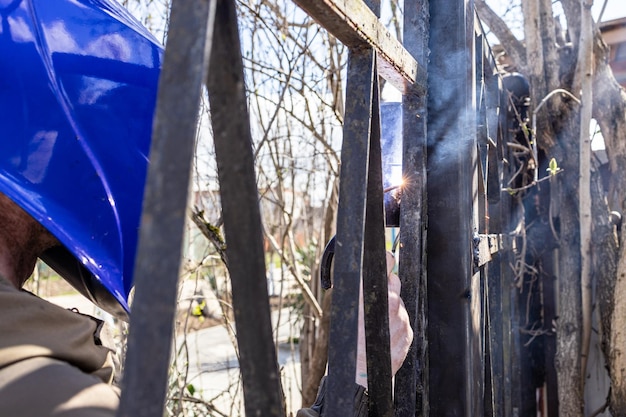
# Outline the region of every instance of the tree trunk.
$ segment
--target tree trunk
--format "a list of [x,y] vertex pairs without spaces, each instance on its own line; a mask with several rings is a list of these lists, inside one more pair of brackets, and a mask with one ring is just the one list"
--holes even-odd
[[558,250],[557,297],[557,310],[556,331],[557,351],[555,357],[558,383],[559,415],[566,417],[583,416],[583,395],[581,387],[580,357],[581,351],[581,316],[580,259],[580,243],[578,203],[578,170],[579,166],[578,143],[572,138],[578,138],[578,120],[573,117],[559,136],[560,149],[554,149],[556,157],[564,172],[558,176],[559,214],[558,220],[560,224],[560,246]]
[[579,203],[581,267],[580,274],[582,309],[581,371],[581,390],[584,391],[591,336],[592,306],[591,263],[591,186],[590,182],[591,172],[591,147],[589,129],[592,113],[593,39],[591,9],[586,7],[581,9],[581,24],[578,60],[577,68],[574,80],[574,86],[581,85],[579,137],[579,152],[580,156],[579,173]]
[[[626,93],[617,83],[608,65],[608,48],[597,33],[594,44],[596,68],[594,83],[594,117],[599,123],[605,142],[610,170],[610,178],[608,198],[610,209],[618,211],[623,216],[626,211],[626,176],[622,173],[626,172]],[[601,276],[603,284],[602,293],[608,293],[612,299],[600,298],[601,314],[603,319],[604,339],[603,344],[608,347],[608,365],[611,378],[611,391],[610,408],[613,416],[626,416],[626,247],[621,243],[626,241],[625,229],[622,228],[614,283],[609,277]],[[611,249],[600,246],[595,250],[604,252],[602,259],[612,259]],[[610,322],[606,321],[610,316]]]
[[614,222],[612,222],[605,196],[605,189],[599,167],[595,165],[591,180],[592,184],[591,193],[593,223],[592,224],[592,243],[593,277],[595,282],[596,292],[595,300],[600,316],[600,327],[602,351],[608,366],[611,325],[611,316],[613,311],[618,243],[617,228]]
[[[594,181],[593,216],[593,273],[598,285],[596,303],[600,310],[603,346],[611,376],[611,411],[614,416],[626,416],[626,248],[616,246],[626,240],[626,231],[622,230],[618,243],[615,225],[609,223],[609,210],[618,211],[622,216],[626,214],[626,146],[626,93],[615,80],[608,64],[608,48],[596,29],[594,40],[593,116],[599,123],[606,145],[610,171],[607,201],[604,200],[600,184]],[[538,141],[550,159],[553,155],[564,170],[557,178],[562,188],[558,193],[562,201],[558,204],[560,221],[559,282],[559,317],[557,321],[558,353],[557,366],[561,371],[559,381],[561,416],[580,415],[582,400],[576,381],[583,376],[579,373],[580,314],[577,310],[581,302],[580,283],[576,283],[579,272],[579,252],[577,232],[577,213],[572,209],[578,205],[576,187],[578,163],[570,159],[579,150],[566,147],[577,135],[574,128],[564,127],[574,135],[567,137],[564,132],[557,136],[550,136],[550,127],[539,113],[538,128]],[[526,62],[520,59],[519,42],[499,25],[487,23],[519,68],[528,68],[526,75],[531,83],[533,102],[537,103],[550,89],[543,78],[545,53],[539,35],[542,9],[538,0],[522,0],[525,23],[525,42],[528,53]],[[576,49],[581,35],[581,0],[561,0],[567,23],[570,42]],[[561,86],[566,88],[572,81],[572,45],[562,48],[559,70]],[[561,104],[562,112],[551,112],[550,120],[558,132],[561,128],[559,120],[567,124],[567,109]],[[477,10],[485,23],[498,18],[493,12],[487,11],[483,0],[476,0]],[[565,147],[558,150],[556,143]],[[569,91],[579,91],[569,86]],[[568,392],[568,383],[573,389]]]
[[[551,207],[558,224],[559,239],[557,281],[557,303],[556,338],[557,350],[555,356],[558,385],[559,411],[560,416],[574,417],[583,415],[583,393],[580,382],[581,323],[580,256],[579,215],[578,210],[579,135],[578,112],[568,108],[569,99],[561,99],[561,95],[555,94],[545,103],[545,107],[533,112],[536,122],[535,141],[545,155],[545,160],[556,159],[564,171],[552,184],[558,184],[557,189],[551,189],[552,201],[559,201],[558,207]],[[556,49],[556,35],[550,0],[529,1],[522,0],[522,8],[524,13],[527,54],[531,92],[531,106],[537,109],[540,102],[559,86],[559,68]],[[537,167],[538,175],[545,176],[545,166]]]
[[[611,318],[611,325],[609,355],[609,364],[611,380],[611,411],[614,416],[626,416],[626,245],[621,245],[618,253],[617,274],[614,290],[615,299],[614,308]],[[622,231],[621,240],[623,243],[625,236],[624,229]]]

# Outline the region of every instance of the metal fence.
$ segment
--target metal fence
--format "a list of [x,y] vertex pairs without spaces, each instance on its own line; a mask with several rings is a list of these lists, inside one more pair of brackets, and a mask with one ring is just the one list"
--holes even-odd
[[[329,354],[327,417],[343,417],[352,415],[352,392],[342,388],[354,384],[359,283],[363,277],[364,297],[370,308],[365,310],[370,416],[513,416],[520,402],[513,389],[519,378],[514,364],[518,353],[510,329],[515,307],[503,259],[509,246],[505,234],[510,202],[501,196],[501,184],[505,176],[506,96],[470,0],[404,0],[403,43],[395,39],[379,20],[379,0],[294,0],[304,10],[349,48],[347,96],[342,152]],[[136,292],[132,315],[120,416],[161,416],[164,397],[185,209],[199,96],[203,82],[208,87],[229,258],[249,260],[232,264],[230,270],[247,416],[283,416],[278,366],[271,332],[260,219],[251,145],[234,0],[174,0],[160,84],[136,272]],[[415,334],[411,350],[392,386],[386,299],[374,295],[387,292],[380,134],[379,76],[384,78],[402,92],[402,168],[404,183],[400,214],[399,274],[402,284],[402,294]],[[228,115],[242,115],[236,121]]]

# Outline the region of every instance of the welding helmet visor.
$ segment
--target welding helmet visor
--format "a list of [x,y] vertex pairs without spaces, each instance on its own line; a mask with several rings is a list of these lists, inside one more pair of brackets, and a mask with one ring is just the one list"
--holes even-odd
[[129,293],[132,287],[134,263],[146,173],[162,48],[153,36],[113,0],[18,0],[12,1],[0,1],[1,26],[0,39],[0,191],[9,197],[55,235],[63,245],[46,252],[41,258],[82,293],[102,308],[120,318],[127,318]]

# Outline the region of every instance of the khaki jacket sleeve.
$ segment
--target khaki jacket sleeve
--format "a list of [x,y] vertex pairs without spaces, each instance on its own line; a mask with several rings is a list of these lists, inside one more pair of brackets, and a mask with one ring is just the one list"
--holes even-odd
[[41,417],[114,417],[118,406],[119,400],[117,393],[110,385],[103,383],[100,379],[85,373],[73,366],[58,360],[47,358],[31,358],[0,369],[0,411],[1,416]]
[[0,366],[0,417],[111,417],[115,415],[119,400],[116,388],[111,386],[112,368],[110,350],[101,345],[95,336],[100,325],[94,319],[61,308],[28,293],[17,290],[0,278]]

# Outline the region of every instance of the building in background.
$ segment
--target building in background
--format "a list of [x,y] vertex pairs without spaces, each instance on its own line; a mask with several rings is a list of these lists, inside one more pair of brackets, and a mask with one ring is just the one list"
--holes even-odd
[[610,47],[609,63],[616,79],[622,86],[626,88],[626,17],[616,19],[600,23],[599,27],[605,41]]

